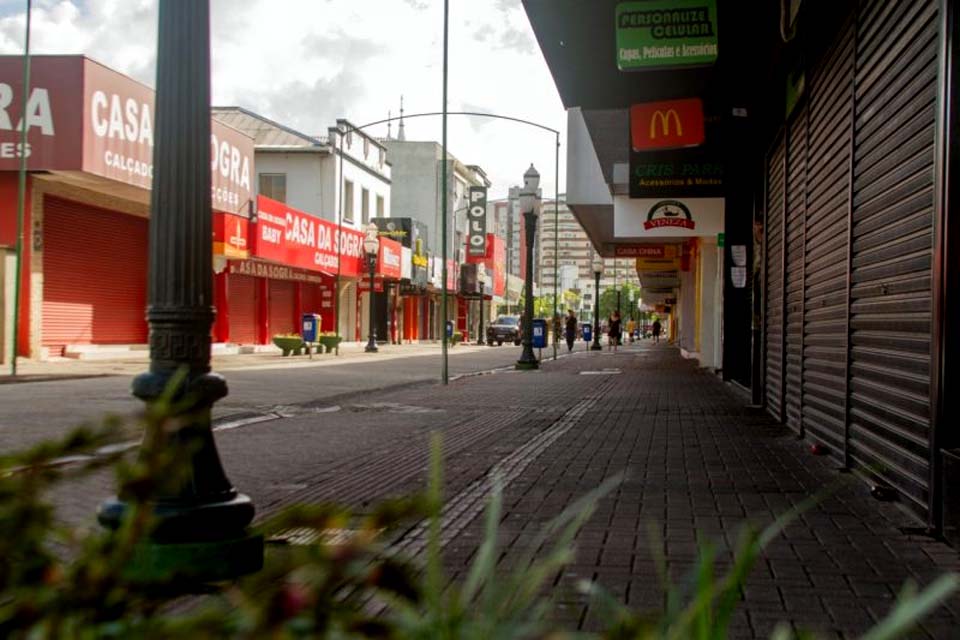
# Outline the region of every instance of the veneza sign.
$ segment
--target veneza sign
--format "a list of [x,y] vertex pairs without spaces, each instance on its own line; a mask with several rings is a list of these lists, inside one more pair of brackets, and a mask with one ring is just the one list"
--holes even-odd
[[[23,93],[21,56],[0,56],[0,170],[18,170],[21,155],[27,156],[27,169],[33,171],[48,170],[81,171],[145,189],[151,188],[153,174],[154,114],[154,90],[83,56],[37,56],[31,58],[31,84],[26,107],[27,145],[21,149],[20,132]],[[211,201],[214,209],[233,213],[244,212],[251,195],[254,151],[253,140],[240,132],[215,121],[211,121]]]
[[642,0],[619,3],[616,8],[616,51],[618,68],[623,71],[646,70],[657,68],[714,64],[718,55],[718,45],[716,0]]

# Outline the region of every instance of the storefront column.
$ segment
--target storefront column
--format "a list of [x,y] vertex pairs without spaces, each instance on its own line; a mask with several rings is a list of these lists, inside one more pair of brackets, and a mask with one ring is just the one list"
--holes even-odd
[[700,276],[700,342],[699,346],[700,362],[701,367],[716,368],[721,367],[720,352],[720,316],[722,309],[720,289],[722,285],[720,267],[719,250],[715,239],[705,239],[701,242],[698,252],[698,272]]
[[269,281],[265,278],[258,278],[256,283],[257,299],[256,321],[257,329],[256,334],[257,340],[257,344],[265,345],[270,343],[269,310]]
[[227,271],[225,268],[222,272],[214,274],[214,295],[216,311],[214,327],[214,341],[220,343],[228,343],[230,338],[229,323],[229,311],[228,290]]

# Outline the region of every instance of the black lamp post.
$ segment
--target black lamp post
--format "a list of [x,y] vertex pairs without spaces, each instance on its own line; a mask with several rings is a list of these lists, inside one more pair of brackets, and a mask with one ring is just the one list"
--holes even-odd
[[590,350],[598,351],[602,350],[600,339],[600,279],[603,272],[603,259],[598,255],[594,257],[593,268],[595,279],[595,291],[594,320],[594,328],[593,343]]
[[[149,404],[160,398],[171,384],[178,384],[174,392],[178,428],[157,443],[156,434],[148,434],[144,446],[171,446],[189,452],[184,475],[173,480],[160,478],[154,509],[155,525],[148,539],[139,544],[128,568],[139,581],[164,582],[172,578],[194,581],[224,580],[259,570],[263,560],[263,538],[250,535],[246,528],[255,514],[252,500],[234,490],[223,469],[211,431],[211,406],[228,393],[226,381],[210,369],[210,330],[214,317],[212,288],[210,121],[210,46],[209,1],[162,0],[159,4],[154,168],[149,229],[149,293],[147,314],[150,330],[150,369],[133,380],[132,394]],[[102,504],[97,517],[104,527],[119,529],[130,515],[133,496],[123,494]]]
[[485,268],[482,263],[477,265],[478,283],[480,291],[479,308],[479,322],[477,344],[478,346],[482,346],[485,342],[484,327],[484,299],[485,289],[484,285],[485,279]]
[[364,240],[364,249],[367,257],[370,279],[369,318],[369,335],[368,342],[365,348],[365,352],[372,353],[378,352],[375,334],[375,311],[374,296],[376,263],[379,250],[379,240],[378,229],[375,223],[370,223],[366,229],[366,236]]
[[517,369],[526,370],[539,369],[539,364],[533,352],[532,341],[532,324],[534,311],[533,298],[533,256],[537,217],[537,199],[540,176],[532,164],[524,175],[524,186],[519,195],[520,206],[524,216],[525,226],[526,259],[525,272],[525,283],[526,287],[523,332],[523,352],[516,364]]

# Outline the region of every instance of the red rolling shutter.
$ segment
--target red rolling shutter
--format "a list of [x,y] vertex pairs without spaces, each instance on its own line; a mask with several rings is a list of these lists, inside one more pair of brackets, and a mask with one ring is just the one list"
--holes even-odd
[[279,334],[298,333],[297,326],[294,319],[296,311],[295,306],[295,283],[290,281],[269,280],[269,332],[271,336]]
[[142,218],[46,195],[44,199],[44,242],[43,261],[42,344],[49,349],[51,355],[60,355],[64,346],[72,344],[143,344],[147,342],[148,330],[145,318],[148,253],[148,220]]
[[241,344],[256,344],[256,311],[257,307],[256,292],[256,281],[255,277],[234,274],[230,274],[227,281],[230,336],[230,342]]

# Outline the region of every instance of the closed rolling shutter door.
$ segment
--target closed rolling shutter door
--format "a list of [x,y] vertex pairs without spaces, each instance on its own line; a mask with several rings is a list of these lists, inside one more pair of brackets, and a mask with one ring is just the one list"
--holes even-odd
[[145,318],[148,253],[148,220],[141,218],[45,195],[44,200],[44,243],[43,262],[42,343],[55,356],[68,344],[142,344],[147,342],[148,329]]
[[933,174],[938,44],[936,1],[890,2],[874,0],[863,7],[858,35],[857,102],[854,175],[854,212],[851,313],[852,332],[850,453],[854,463],[880,476],[897,489],[913,509],[922,515],[928,510],[928,466],[931,305],[931,262],[933,235]]
[[785,293],[786,299],[786,371],[784,396],[787,426],[799,433],[801,426],[801,386],[803,322],[805,223],[806,133],[806,114],[804,109],[797,114],[788,131],[787,154],[785,249],[786,253]]
[[290,281],[270,280],[268,285],[269,293],[269,326],[271,335],[297,333],[297,327],[294,321],[295,310],[295,283]]
[[256,312],[257,308],[256,291],[256,278],[249,276],[230,274],[227,280],[230,335],[231,342],[241,344],[256,344]]
[[783,347],[784,329],[783,306],[783,213],[785,183],[785,141],[781,140],[768,161],[766,240],[765,343],[766,347],[765,378],[765,393],[767,409],[778,420],[782,419],[783,401],[783,370],[784,360]]
[[841,31],[837,41],[818,66],[810,84],[806,231],[804,315],[803,426],[805,434],[826,445],[832,453],[840,455],[844,450],[846,415],[846,362],[848,321],[848,237],[850,190],[849,169],[853,68],[853,23]]

